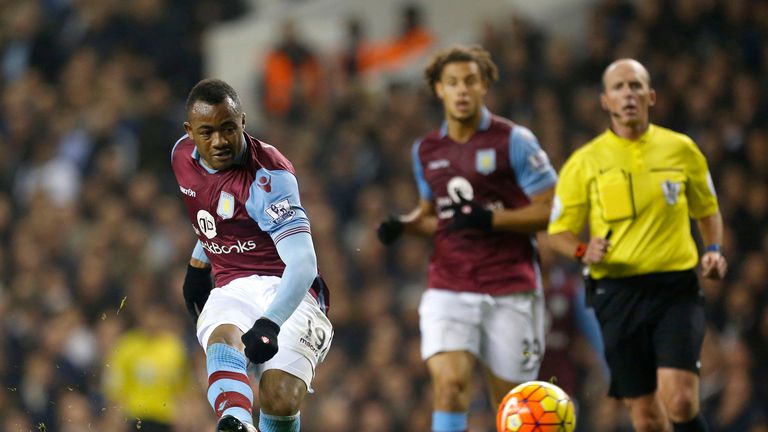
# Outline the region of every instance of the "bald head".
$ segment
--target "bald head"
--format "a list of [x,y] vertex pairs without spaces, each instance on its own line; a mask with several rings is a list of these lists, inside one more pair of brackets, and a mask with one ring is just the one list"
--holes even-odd
[[647,130],[649,123],[649,109],[656,104],[656,93],[650,86],[650,77],[648,72],[642,64],[633,59],[621,59],[615,61],[608,66],[603,75],[603,91],[600,97],[602,106],[611,116],[612,130],[620,136],[632,140],[636,139]]
[[625,58],[623,59],[619,59],[611,63],[605,70],[603,74],[602,79],[604,89],[607,88],[607,80],[615,74],[621,71],[631,70],[634,71],[639,78],[644,81],[647,87],[651,87],[651,81],[649,73],[641,63],[634,59]]

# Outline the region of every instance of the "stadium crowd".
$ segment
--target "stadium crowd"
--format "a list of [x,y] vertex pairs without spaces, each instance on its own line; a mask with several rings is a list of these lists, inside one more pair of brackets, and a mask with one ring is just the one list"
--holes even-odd
[[[195,240],[170,176],[169,151],[182,131],[185,92],[203,75],[201,37],[206,26],[236,17],[246,7],[236,0],[222,2],[185,0],[75,1],[21,0],[0,2],[0,283],[0,431],[127,431],[142,428],[142,420],[173,431],[212,431],[216,422],[201,389],[206,387],[205,365],[182,300],[180,287]],[[487,103],[490,109],[533,129],[557,169],[571,152],[608,125],[598,102],[601,71],[616,57],[635,57],[648,65],[660,98],[652,111],[652,122],[690,134],[708,158],[726,225],[724,250],[731,267],[725,282],[703,282],[708,308],[708,331],[702,355],[702,408],[714,432],[768,432],[768,71],[768,2],[753,0],[599,0],[586,11],[587,30],[580,41],[558,39],[508,10],[509,19],[484,24],[479,41],[496,58],[501,77]],[[406,238],[387,250],[375,240],[375,227],[388,212],[405,212],[418,200],[411,173],[410,144],[438,124],[441,114],[422,81],[392,81],[384,91],[371,92],[352,59],[355,51],[319,52],[304,42],[304,55],[318,59],[323,84],[289,111],[266,112],[265,127],[250,132],[279,147],[296,166],[322,270],[332,291],[330,316],[335,328],[333,347],[315,377],[315,391],[301,411],[305,432],[429,431],[431,405],[426,370],[419,356],[417,303],[424,286],[429,242]],[[555,378],[579,403],[579,430],[593,432],[629,431],[627,421],[605,397],[606,378],[594,333],[580,331],[573,309],[582,306],[577,265],[554,258],[540,235],[551,326],[541,379]],[[483,389],[476,388],[470,431],[492,432],[494,419]],[[162,355],[116,347],[155,345]]]

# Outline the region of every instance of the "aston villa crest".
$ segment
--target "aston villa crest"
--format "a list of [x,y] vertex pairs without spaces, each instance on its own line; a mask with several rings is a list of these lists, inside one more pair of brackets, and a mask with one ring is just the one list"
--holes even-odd
[[218,202],[217,210],[217,214],[224,219],[228,219],[233,217],[234,212],[235,200],[233,195],[229,193],[222,191]]
[[496,167],[496,153],[495,149],[483,149],[477,151],[476,156],[476,171],[481,174],[488,175],[495,171]]

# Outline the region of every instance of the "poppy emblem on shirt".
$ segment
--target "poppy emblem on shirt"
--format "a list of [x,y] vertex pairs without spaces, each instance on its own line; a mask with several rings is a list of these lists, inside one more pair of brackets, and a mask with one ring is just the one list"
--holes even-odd
[[263,190],[268,193],[271,192],[271,177],[267,174],[261,174],[257,179],[257,186]]
[[217,210],[217,214],[224,219],[228,219],[233,217],[234,213],[235,200],[233,195],[229,193],[222,191],[218,203]]
[[495,149],[483,149],[477,151],[476,156],[476,171],[481,174],[486,175],[493,173],[496,169],[496,154]]

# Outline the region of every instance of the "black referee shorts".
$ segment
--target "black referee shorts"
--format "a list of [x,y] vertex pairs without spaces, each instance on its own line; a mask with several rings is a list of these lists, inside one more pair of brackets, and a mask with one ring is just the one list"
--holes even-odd
[[655,392],[657,385],[656,369],[660,367],[676,368],[698,373],[700,365],[700,353],[705,331],[704,300],[699,288],[697,276],[693,270],[657,273],[630,277],[600,279],[594,283],[591,301],[600,325],[605,347],[605,355],[611,374],[609,395],[615,397],[637,397]]

